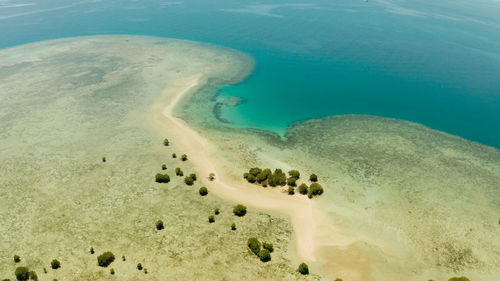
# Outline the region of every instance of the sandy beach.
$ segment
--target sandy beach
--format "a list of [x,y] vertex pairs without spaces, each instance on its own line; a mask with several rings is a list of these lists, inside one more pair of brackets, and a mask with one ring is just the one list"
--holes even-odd
[[[317,246],[315,242],[317,225],[318,224],[311,201],[305,196],[288,196],[279,189],[263,189],[247,183],[242,179],[236,179],[228,174],[217,158],[217,148],[193,129],[182,119],[174,116],[174,108],[179,105],[182,100],[198,90],[206,81],[206,77],[200,74],[177,80],[165,89],[160,99],[153,106],[156,118],[156,124],[169,138],[177,149],[189,157],[189,164],[195,167],[197,173],[201,175],[201,181],[213,193],[222,198],[251,207],[277,212],[284,214],[290,217],[294,228],[297,251],[300,258],[311,263],[316,260],[315,251]],[[208,181],[208,173],[215,173],[216,177],[214,181]]]

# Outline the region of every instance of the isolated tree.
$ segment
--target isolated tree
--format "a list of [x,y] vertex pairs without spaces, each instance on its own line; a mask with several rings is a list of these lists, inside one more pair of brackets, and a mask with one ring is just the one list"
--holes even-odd
[[53,259],[55,260],[52,260],[51,264],[51,268],[53,269],[57,269],[61,267],[60,263],[57,259]]
[[110,274],[113,275],[115,274],[115,271],[112,267],[110,270]]
[[166,164],[163,164],[162,166],[162,170],[166,170],[167,168]]
[[115,259],[115,258],[114,254],[108,251],[109,252],[104,252],[104,253],[97,257],[98,265],[102,267],[106,267],[112,263]]
[[181,156],[181,160],[184,161],[188,160],[188,158],[186,154],[184,154]]
[[322,194],[323,194],[324,191],[322,186],[319,183],[315,182],[311,184],[309,188],[308,197],[311,198],[314,196],[318,196]]
[[208,218],[209,223],[211,223],[215,222],[215,218],[214,215],[210,215]]
[[186,176],[184,180],[185,184],[189,185],[190,186],[194,184],[194,180],[189,176]]
[[158,220],[155,225],[156,225],[156,229],[159,230],[163,230],[164,228],[164,224],[162,220]]
[[90,249],[90,253],[93,254],[95,253],[94,249],[92,246]]
[[215,180],[215,174],[214,173],[210,173],[209,176],[209,180],[211,181]]
[[21,261],[20,256],[16,255],[15,254],[13,258],[15,263],[19,263]]
[[233,213],[237,216],[241,217],[245,215],[247,211],[247,210],[246,206],[239,204],[237,205],[233,208]]
[[233,223],[231,225],[231,230],[234,230],[232,231],[236,230],[236,225],[237,224]]
[[176,153],[172,153],[172,158],[176,158],[177,157]]
[[140,270],[144,269],[143,268],[142,264],[140,263],[137,264],[137,269]]
[[102,157],[102,162],[106,162],[106,157]]
[[166,137],[163,142],[164,147],[165,146],[169,146],[169,141]]
[[309,189],[307,185],[304,183],[302,183],[298,188],[300,194],[306,195],[308,193],[308,189]]
[[170,178],[168,174],[164,174],[158,173],[155,175],[155,181],[159,183],[166,183],[170,182]]
[[247,240],[247,245],[252,252],[257,255],[261,249],[261,245],[257,238],[253,237],[252,237]]
[[318,179],[317,175],[313,173],[313,174],[310,175],[310,181],[315,182],[319,181],[318,180]]
[[310,273],[309,272],[308,265],[304,263],[301,263],[298,268],[298,272],[302,274],[302,275],[306,275]]
[[15,275],[17,280],[20,281],[26,281],[28,280],[30,275],[29,273],[29,269],[26,267],[17,267],[15,270]]
[[220,213],[220,209],[218,208],[217,208],[214,210],[214,214],[217,215],[221,214]]
[[201,187],[199,190],[199,194],[202,196],[206,196],[208,193],[208,189],[205,187]]

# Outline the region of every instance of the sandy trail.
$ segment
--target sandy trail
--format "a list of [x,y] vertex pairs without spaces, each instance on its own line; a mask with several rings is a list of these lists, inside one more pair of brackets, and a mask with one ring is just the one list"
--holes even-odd
[[[316,248],[315,239],[317,224],[311,202],[306,196],[287,196],[276,189],[266,189],[258,188],[241,180],[233,179],[217,161],[217,147],[201,136],[183,120],[174,116],[173,111],[183,97],[198,90],[207,80],[202,74],[176,80],[166,88],[159,101],[152,106],[155,112],[155,122],[163,132],[167,132],[175,146],[181,150],[183,154],[187,154],[189,163],[195,168],[205,186],[213,193],[222,198],[246,205],[251,207],[279,212],[290,217],[294,229],[298,256],[308,262],[312,262],[316,260],[315,252]],[[216,176],[216,181],[210,181],[206,178],[212,171]]]

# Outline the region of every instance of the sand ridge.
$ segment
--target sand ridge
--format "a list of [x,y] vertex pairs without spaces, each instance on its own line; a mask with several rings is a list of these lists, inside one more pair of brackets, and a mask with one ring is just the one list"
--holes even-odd
[[[173,143],[184,153],[188,155],[190,163],[201,176],[201,180],[213,193],[222,198],[246,205],[250,207],[279,212],[290,217],[294,228],[297,250],[299,257],[308,262],[316,261],[315,253],[317,248],[315,241],[318,221],[315,217],[312,202],[307,197],[287,196],[275,189],[258,189],[242,180],[237,180],[227,174],[223,167],[217,162],[217,151],[215,146],[188,125],[186,121],[174,115],[174,110],[182,99],[196,91],[205,84],[208,78],[199,74],[189,77],[176,80],[165,89],[160,99],[154,103],[153,108],[155,115],[155,123],[157,127],[167,133]],[[207,175],[213,172],[216,176],[216,181],[208,181]]]

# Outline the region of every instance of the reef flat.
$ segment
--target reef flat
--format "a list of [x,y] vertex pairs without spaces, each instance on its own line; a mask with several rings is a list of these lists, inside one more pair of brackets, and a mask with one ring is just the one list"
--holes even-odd
[[[220,159],[226,159],[226,166],[234,169],[233,176],[237,178],[250,167],[276,167],[284,169],[298,169],[306,174],[317,173],[325,188],[325,194],[313,202],[317,222],[315,235],[317,262],[314,267],[330,278],[342,277],[346,280],[444,280],[457,275],[465,275],[474,280],[495,280],[500,273],[500,226],[498,222],[500,210],[500,150],[476,143],[410,122],[373,116],[346,115],[295,123],[283,137],[266,131],[242,129],[217,119],[216,111],[208,110],[224,104],[224,97],[219,97],[216,91],[207,91],[202,95],[194,95],[181,114],[216,143],[224,145]],[[192,115],[194,111],[203,113],[202,117]]]
[[[184,78],[202,74],[211,85],[238,81],[252,69],[252,59],[236,51],[193,42],[151,37],[125,36],[97,36],[72,38],[41,42],[0,50],[0,205],[0,277],[13,279],[16,266],[26,266],[37,272],[39,280],[186,280],[303,280],[296,270],[292,241],[294,237],[289,219],[276,213],[264,213],[251,207],[242,219],[231,214],[234,203],[217,198],[211,193],[202,197],[198,192],[201,182],[188,187],[173,171],[177,166],[188,174],[195,172],[189,161],[171,158],[172,153],[182,154],[168,130],[160,133],[148,123],[152,105],[165,89]],[[246,240],[252,236],[273,243],[272,262],[262,263],[247,249]],[[97,256],[106,251],[112,251],[117,259],[106,269],[97,265]],[[155,183],[154,175],[160,172],[170,173],[171,181],[167,184]],[[52,269],[50,263],[54,258],[61,262],[60,269]],[[208,218],[217,207],[221,211],[210,224]],[[157,230],[154,223],[163,220],[165,229]],[[166,148],[163,144],[165,135],[171,139],[172,144]],[[14,263],[13,255],[20,255],[21,262]],[[161,165],[166,163],[167,169],[162,172]],[[231,223],[236,223],[236,230],[231,230]],[[136,269],[139,262],[143,270]]]

